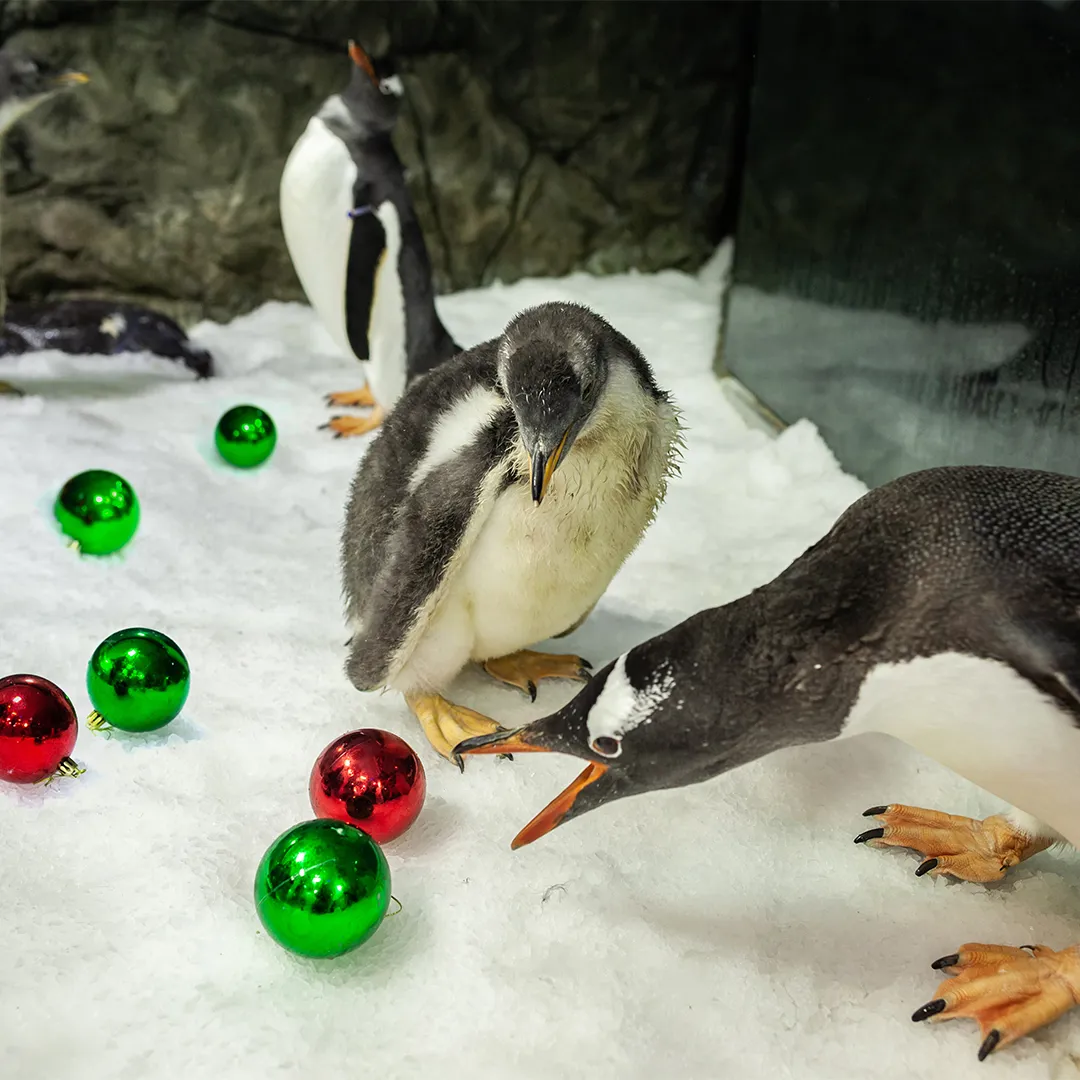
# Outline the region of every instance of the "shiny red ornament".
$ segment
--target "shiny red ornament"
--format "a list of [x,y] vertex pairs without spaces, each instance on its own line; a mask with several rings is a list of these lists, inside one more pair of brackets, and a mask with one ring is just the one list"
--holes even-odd
[[45,678],[30,674],[15,674],[0,679],[0,780],[18,783],[34,783],[50,777],[58,771],[68,775],[76,775],[81,771],[68,756],[74,747],[78,732],[78,722],[72,703],[63,690]]
[[392,733],[377,729],[360,729],[342,736],[327,746],[317,759],[310,777],[309,794],[312,807],[317,817],[335,819],[356,825],[379,844],[392,840],[406,831],[419,815],[426,793],[426,776],[420,760],[408,744]]

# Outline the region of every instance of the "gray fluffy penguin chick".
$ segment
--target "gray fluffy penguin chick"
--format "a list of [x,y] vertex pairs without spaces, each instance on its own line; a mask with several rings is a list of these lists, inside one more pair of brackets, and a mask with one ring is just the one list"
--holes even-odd
[[470,349],[416,380],[390,414],[359,466],[347,504],[342,542],[343,578],[348,617],[354,629],[346,671],[358,690],[392,689],[403,693],[431,743],[445,757],[462,738],[500,730],[492,720],[443,697],[448,685],[469,662],[479,662],[491,676],[535,696],[541,678],[587,679],[587,663],[577,656],[534,653],[527,646],[571,631],[585,619],[653,519],[675,466],[681,436],[676,410],[635,345],[589,308],[570,303],[547,303],[517,314],[500,336]]
[[[1058,842],[1080,847],[1080,478],[1016,468],[964,466],[917,471],[867,493],[844,513],[829,533],[774,580],[730,604],[704,611],[625,653],[603,669],[564,708],[517,731],[470,739],[455,749],[461,754],[554,751],[587,760],[585,771],[518,834],[512,846],[522,847],[576,816],[626,796],[701,782],[782,748],[876,732],[900,739],[1011,805],[984,821],[891,802],[864,811],[880,823],[856,837],[856,842],[913,849],[922,857],[916,873],[986,882],[1000,880],[1011,867]],[[912,1018],[974,1016],[982,1025],[981,1059],[1080,1003],[1080,946],[1062,950],[969,944],[931,965],[951,976]]]

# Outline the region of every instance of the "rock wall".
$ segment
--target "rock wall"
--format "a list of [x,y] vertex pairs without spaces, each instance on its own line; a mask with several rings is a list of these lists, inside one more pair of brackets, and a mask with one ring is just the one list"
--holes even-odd
[[77,65],[91,74],[92,83],[47,105],[14,130],[5,144],[2,261],[12,299],[101,294],[152,303],[183,319],[229,317],[267,300],[303,297],[284,248],[276,193],[283,161],[314,109],[348,79],[347,40],[354,36],[375,56],[393,55],[406,88],[405,109],[395,137],[429,245],[440,291],[583,268],[598,272],[699,266],[723,232],[731,184],[733,119],[752,3],[488,2],[309,0],[124,0],[2,0],[0,36],[47,59]]

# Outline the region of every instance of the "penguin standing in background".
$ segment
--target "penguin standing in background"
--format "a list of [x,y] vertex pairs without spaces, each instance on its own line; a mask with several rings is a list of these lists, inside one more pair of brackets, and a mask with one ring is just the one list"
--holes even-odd
[[[770,583],[727,605],[700,613],[631,650],[600,671],[564,709],[515,731],[473,738],[456,747],[456,754],[560,752],[587,760],[586,770],[518,834],[512,846],[526,845],[573,817],[627,795],[701,782],[779,749],[875,731],[901,739],[1013,806],[982,821],[899,804],[876,806],[865,812],[882,822],[855,842],[910,848],[924,857],[916,872],[986,883],[1058,841],[1080,847],[1080,479],[1046,472],[996,467],[947,467],[915,472],[867,493],[844,513],[829,533]],[[973,1017],[983,1028],[979,1060],[1080,1004],[1080,945],[1060,951],[970,944],[932,964],[951,976],[911,1019]]]
[[587,664],[580,657],[533,652],[527,646],[574,630],[585,619],[650,523],[664,496],[680,442],[677,412],[636,346],[599,316],[581,305],[549,302],[516,315],[500,336],[462,353],[410,386],[359,464],[346,509],[342,541],[342,569],[348,616],[354,629],[346,671],[358,690],[394,689],[402,693],[433,747],[447,758],[462,738],[499,729],[493,721],[442,696],[450,683],[469,662],[480,663],[489,675],[534,697],[542,678],[588,679]]
[[353,66],[348,87],[325,101],[291,150],[280,182],[280,210],[287,250],[308,299],[341,352],[366,362],[367,385],[358,390],[329,394],[330,405],[372,407],[363,417],[334,416],[326,426],[338,437],[363,434],[378,427],[412,380],[461,351],[438,317],[429,256],[407,187],[404,169],[390,138],[400,110],[401,81],[393,74],[380,77],[368,55],[353,42],[348,47]]

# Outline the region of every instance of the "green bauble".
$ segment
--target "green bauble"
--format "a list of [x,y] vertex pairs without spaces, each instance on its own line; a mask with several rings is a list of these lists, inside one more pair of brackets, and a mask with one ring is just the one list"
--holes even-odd
[[236,467],[247,468],[259,465],[269,457],[276,444],[276,430],[272,419],[264,410],[252,405],[238,405],[226,412],[219,421],[215,433],[215,441],[218,451],[225,460]]
[[92,727],[110,726],[129,732],[145,732],[160,728],[176,717],[184,706],[190,689],[189,665],[182,651],[171,638],[157,631],[143,628],[128,628],[113,633],[98,645],[89,662],[87,674],[87,689],[95,711],[89,722]]
[[386,913],[390,896],[390,872],[385,858],[377,843],[353,825],[330,819],[318,819],[300,823],[279,836],[265,854],[256,873],[254,893],[257,912],[264,927],[279,944],[299,955],[317,958],[336,957],[360,945],[375,932]]
[[72,538],[82,553],[100,555],[113,553],[129,542],[137,528],[140,516],[139,502],[131,485],[115,473],[95,469],[78,474],[67,481],[60,491],[54,505],[54,514],[65,534]]

